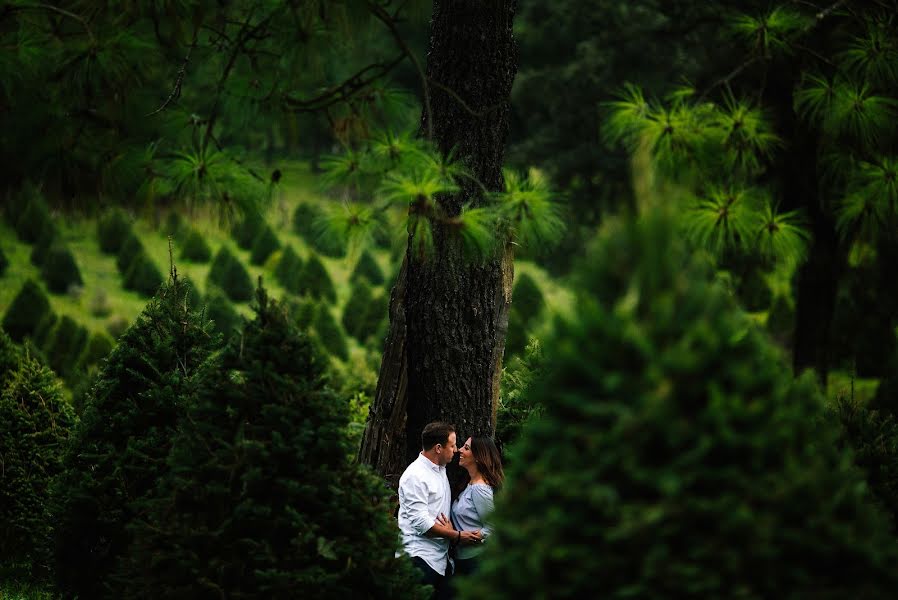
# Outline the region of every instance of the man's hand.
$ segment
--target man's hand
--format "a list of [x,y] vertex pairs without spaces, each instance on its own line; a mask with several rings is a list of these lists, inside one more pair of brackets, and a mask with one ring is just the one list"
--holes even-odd
[[459,542],[460,545],[472,545],[479,544],[483,542],[483,537],[480,530],[476,530],[472,531],[461,531],[461,536]]

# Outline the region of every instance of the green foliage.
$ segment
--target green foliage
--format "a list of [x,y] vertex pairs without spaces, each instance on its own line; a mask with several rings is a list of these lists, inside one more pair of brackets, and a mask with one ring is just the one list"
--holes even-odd
[[313,297],[322,299],[332,302],[336,300],[336,294],[333,283],[325,266],[317,255],[312,254],[307,261],[303,270],[302,281],[302,287],[304,291]]
[[155,294],[164,281],[163,277],[159,269],[146,252],[139,252],[132,260],[127,270],[124,274],[123,283],[123,288],[139,293],[142,297],[149,298]]
[[293,229],[296,234],[304,238],[310,245],[317,234],[317,222],[323,216],[321,210],[317,204],[302,202],[296,206],[293,215]]
[[75,419],[72,409],[63,398],[61,386],[52,371],[30,357],[24,357],[18,367],[4,374],[4,383],[0,400],[0,418],[5,434],[0,437],[0,454],[3,458],[3,474],[0,478],[0,511],[4,515],[0,529],[0,555],[4,556],[0,572],[4,578],[16,575],[34,580],[48,577],[51,560],[48,539],[53,523],[49,508],[49,486],[52,478],[61,471],[63,452]]
[[347,408],[324,384],[325,364],[308,338],[291,323],[282,307],[268,300],[263,289],[259,291],[256,317],[205,371],[197,398],[183,422],[168,459],[170,469],[153,500],[145,503],[147,522],[134,525],[137,543],[129,565],[129,598],[181,597],[204,598],[228,597],[391,598],[422,597],[407,558],[394,556],[399,544],[383,482],[351,459],[346,434]]
[[342,360],[347,360],[349,355],[347,343],[344,334],[335,318],[334,318],[327,304],[323,302],[318,305],[314,318],[313,327],[318,339],[325,350],[331,355]]
[[23,285],[6,312],[2,324],[4,329],[14,341],[21,342],[25,337],[33,334],[41,322],[51,311],[49,300],[41,287],[29,278]]
[[44,266],[48,254],[52,246],[63,244],[59,239],[59,233],[52,221],[47,220],[44,230],[39,234],[37,241],[33,244],[32,251],[30,255],[30,262],[34,265],[39,267]]
[[530,322],[540,314],[545,304],[542,292],[533,278],[525,273],[518,277],[513,290],[512,301],[512,310],[519,312],[525,322]]
[[384,275],[373,256],[366,250],[359,256],[350,278],[350,282],[359,282],[363,279],[367,279],[368,283],[372,285],[380,285],[384,283]]
[[9,261],[5,253],[3,251],[1,246],[0,248],[0,278],[4,275],[9,265]]
[[54,484],[55,508],[56,573],[60,589],[65,595],[89,598],[122,597],[120,583],[111,576],[120,558],[126,554],[131,543],[128,527],[137,515],[135,503],[151,493],[165,470],[165,461],[176,425],[191,389],[194,373],[215,348],[215,336],[210,335],[210,326],[185,302],[183,285],[176,277],[161,287],[103,364],[87,399],[80,424],[73,435],[73,442],[66,455],[65,470]]
[[292,246],[288,244],[283,250],[276,266],[274,274],[277,281],[289,292],[293,294],[298,294],[302,293],[303,287],[302,282],[304,267],[301,257],[295,251]]
[[859,403],[856,399],[841,397],[836,400],[834,409],[835,415],[842,427],[842,435],[841,442],[853,450],[855,462],[865,474],[868,486],[883,508],[892,518],[892,531],[898,531],[898,424],[892,414],[871,409]]
[[26,243],[32,244],[38,241],[48,228],[52,227],[52,222],[49,210],[40,192],[36,192],[28,196],[25,207],[14,224],[14,228],[19,238]]
[[88,340],[88,331],[70,316],[64,314],[58,321],[50,334],[48,343],[44,347],[47,360],[51,368],[61,376],[65,378],[69,377],[78,365]]
[[547,372],[532,391],[531,402],[544,406],[544,414],[529,425],[516,449],[494,519],[496,530],[483,557],[477,585],[461,585],[464,597],[545,595],[560,598],[608,597],[889,598],[895,585],[898,545],[846,453],[837,446],[838,430],[824,418],[823,403],[810,373],[794,381],[781,356],[713,279],[712,271],[680,244],[676,231],[665,219],[651,215],[641,222],[609,225],[578,271],[577,317],[557,320],[555,336],[546,342]]
[[262,265],[273,252],[277,251],[280,247],[280,241],[270,225],[264,223],[251,247],[250,262],[254,265]]
[[110,336],[102,332],[95,332],[91,334],[85,351],[81,358],[80,367],[82,368],[92,366],[97,364],[111,353],[115,346],[115,343]]
[[544,375],[545,358],[539,340],[533,339],[527,344],[523,353],[503,369],[497,413],[495,438],[497,445],[504,455],[507,462],[510,457],[507,449],[513,446],[521,436],[523,429],[532,418],[538,418],[544,407],[535,400],[532,388]]
[[137,257],[142,254],[145,254],[145,249],[140,239],[135,233],[131,232],[122,244],[117,253],[116,264],[119,271],[122,275],[126,274]]
[[232,237],[240,248],[246,250],[250,250],[262,231],[268,225],[260,213],[256,211],[252,211],[245,215],[243,219],[232,227]]
[[790,39],[807,27],[809,23],[809,19],[800,13],[788,8],[780,6],[773,9],[765,15],[758,17],[750,15],[739,15],[731,22],[731,28],[736,35],[741,38],[756,52],[765,57],[778,53],[787,53],[791,51]]
[[18,368],[22,357],[21,351],[8,334],[4,330],[0,329],[0,391],[4,388],[7,381]]
[[206,241],[205,237],[196,230],[191,228],[185,236],[183,241],[180,255],[182,259],[192,262],[199,263],[206,263],[210,261],[212,257],[211,249]]
[[118,254],[124,244],[133,234],[132,226],[130,220],[123,210],[115,208],[104,213],[99,219],[97,223],[97,236],[101,251],[107,254]]
[[[166,216],[163,231],[167,237],[179,238],[183,233],[186,226],[183,218],[181,214],[178,210],[170,210]],[[189,234],[188,232],[188,238],[193,234],[192,228]],[[198,261],[202,263],[207,261]]]
[[212,321],[215,331],[222,335],[223,340],[228,340],[232,336],[242,323],[242,319],[225,294],[219,289],[213,286],[208,291],[206,296],[205,311],[205,317]]
[[367,311],[372,307],[373,294],[370,286],[365,280],[361,280],[353,286],[349,299],[343,309],[342,317],[341,321],[344,329],[350,335],[362,341],[366,338],[364,328]]
[[[345,256],[350,238],[355,232],[347,226],[352,214],[352,209],[332,211],[333,215],[329,215],[317,204],[303,202],[297,205],[293,215],[293,228],[296,234],[303,238],[310,247],[320,254],[334,258],[340,258]],[[370,211],[363,215],[362,231],[370,231],[372,215]],[[337,223],[329,223],[329,216]]]
[[244,266],[240,261],[226,246],[222,246],[214,258],[208,276],[208,284],[220,287],[233,302],[245,302],[252,299],[253,287],[249,274]]
[[49,290],[54,293],[64,293],[72,286],[81,286],[84,282],[72,251],[65,245],[57,243],[49,247],[41,272]]

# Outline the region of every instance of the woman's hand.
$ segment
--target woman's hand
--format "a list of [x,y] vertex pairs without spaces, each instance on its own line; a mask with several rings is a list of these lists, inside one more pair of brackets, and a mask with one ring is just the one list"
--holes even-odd
[[461,531],[461,535],[459,543],[461,545],[473,545],[482,543],[483,537],[479,529],[472,531]]
[[436,524],[447,527],[451,527],[450,521],[449,520],[446,516],[445,514],[441,513],[437,516],[436,520]]

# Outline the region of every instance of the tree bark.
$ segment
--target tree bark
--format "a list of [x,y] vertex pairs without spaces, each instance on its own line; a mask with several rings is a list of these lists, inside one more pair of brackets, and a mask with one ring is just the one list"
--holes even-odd
[[[411,241],[403,268],[391,298],[391,323],[380,372],[378,386],[362,442],[360,461],[371,465],[395,487],[399,475],[420,450],[420,432],[429,421],[445,420],[456,424],[460,445],[468,435],[493,434],[513,274],[511,249],[507,247],[483,263],[473,263],[463,255],[461,239],[450,225],[433,223],[434,252],[423,260],[413,255]],[[434,0],[426,75],[429,82],[431,114],[423,114],[422,131],[433,131],[434,142],[444,154],[452,149],[489,191],[502,190],[502,166],[507,135],[511,85],[516,71],[516,46],[511,29],[517,2],[510,0]],[[460,192],[438,199],[447,215],[458,215],[465,204],[478,205],[484,201],[479,185],[465,182]]]

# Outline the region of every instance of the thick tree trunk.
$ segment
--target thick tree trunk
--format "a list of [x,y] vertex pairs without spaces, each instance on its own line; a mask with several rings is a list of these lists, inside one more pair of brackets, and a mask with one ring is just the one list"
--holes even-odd
[[[512,254],[508,249],[482,264],[474,264],[463,256],[460,238],[449,227],[434,223],[434,254],[422,260],[409,253],[391,300],[391,324],[378,385],[362,444],[360,460],[373,466],[395,486],[403,469],[420,450],[420,430],[431,420],[445,420],[455,423],[461,443],[466,435],[493,434],[511,290]],[[510,90],[516,70],[516,49],[511,29],[516,2],[509,0],[436,0],[433,7],[430,47],[427,66],[432,121],[425,112],[422,131],[433,131],[434,141],[443,152],[453,149],[489,191],[501,190],[504,147],[507,138]],[[447,215],[457,215],[464,204],[484,202],[479,186],[469,183],[459,193],[439,199]]]

